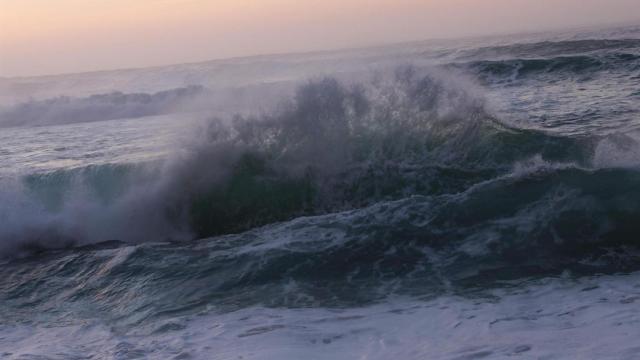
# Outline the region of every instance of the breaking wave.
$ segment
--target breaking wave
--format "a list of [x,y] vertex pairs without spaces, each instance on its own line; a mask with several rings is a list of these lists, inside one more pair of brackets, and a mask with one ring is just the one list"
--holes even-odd
[[[260,116],[236,116],[231,119],[213,119],[197,132],[189,146],[168,161],[130,165],[105,165],[24,176],[20,179],[4,179],[0,212],[7,222],[0,232],[1,252],[6,256],[23,255],[46,249],[84,245],[112,240],[132,243],[188,240],[241,232],[264,225],[304,216],[313,216],[369,207],[381,202],[415,198],[442,199],[471,191],[482,184],[494,182],[500,189],[493,196],[484,196],[488,208],[524,212],[539,201],[540,208],[551,203],[548,197],[558,193],[581,194],[586,191],[598,207],[604,200],[593,186],[580,183],[605,173],[591,173],[612,165],[626,167],[618,160],[637,147],[637,141],[628,136],[600,138],[554,136],[536,131],[510,127],[493,115],[479,91],[462,79],[406,67],[364,83],[344,83],[332,78],[318,79],[301,86],[291,100],[282,104],[277,111]],[[448,230],[439,230],[442,238],[452,242],[453,233],[465,231],[465,227],[453,221],[463,213],[471,221],[477,216],[483,219],[476,227],[490,227],[501,219],[481,217],[488,210],[466,204],[454,212],[442,207],[425,212],[455,226]],[[562,176],[546,178],[538,189],[535,174],[520,195],[512,181],[503,181],[533,163],[567,167]],[[593,216],[594,229],[633,227],[624,216],[618,222],[606,221],[600,225]],[[512,234],[520,241],[533,241],[532,234]],[[634,178],[634,170],[624,170],[625,178]],[[560,231],[547,228],[544,236]],[[605,180],[614,182],[623,178],[614,176]],[[558,211],[547,216],[564,216]]]

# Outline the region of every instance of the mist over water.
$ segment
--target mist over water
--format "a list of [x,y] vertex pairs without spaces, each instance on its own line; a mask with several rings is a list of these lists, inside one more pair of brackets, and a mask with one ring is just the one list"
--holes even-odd
[[[99,75],[73,75],[44,80],[32,89],[33,99],[18,95],[0,108],[0,220],[0,319],[0,347],[7,358],[92,356],[118,358],[297,358],[304,353],[314,358],[529,358],[550,357],[629,358],[638,350],[623,340],[635,334],[638,258],[637,219],[640,214],[637,80],[640,75],[640,44],[636,27],[615,30],[431,44],[411,44],[377,49],[238,60],[222,71],[219,63],[178,66],[186,78],[173,77],[175,68],[114,72],[107,87]],[[59,84],[79,82],[71,94],[56,93]],[[558,339],[577,339],[572,347],[561,346]]]

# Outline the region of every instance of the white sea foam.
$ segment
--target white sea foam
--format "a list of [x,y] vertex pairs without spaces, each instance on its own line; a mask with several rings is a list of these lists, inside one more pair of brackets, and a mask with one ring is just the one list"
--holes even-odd
[[383,303],[360,308],[340,309],[287,309],[249,308],[226,314],[216,314],[215,309],[193,316],[169,319],[141,327],[122,331],[111,328],[106,320],[98,318],[51,324],[36,317],[32,324],[0,325],[0,346],[6,359],[54,355],[61,358],[81,356],[124,359],[136,356],[152,359],[184,358],[209,360],[254,359],[407,359],[529,359],[552,358],[609,359],[634,359],[640,351],[636,339],[640,336],[638,302],[640,298],[640,272],[628,275],[604,276],[572,280],[561,278],[542,280],[510,288],[491,290],[468,297],[449,295],[426,301],[417,301],[405,298],[389,299]]

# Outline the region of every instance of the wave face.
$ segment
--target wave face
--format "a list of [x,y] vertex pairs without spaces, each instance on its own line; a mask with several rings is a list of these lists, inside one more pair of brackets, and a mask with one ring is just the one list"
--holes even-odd
[[[262,90],[267,107],[231,116],[209,116],[201,122],[172,117],[120,120],[36,128],[7,129],[0,136],[0,168],[0,347],[15,358],[50,354],[52,348],[63,357],[210,358],[213,347],[218,358],[299,358],[311,352],[321,358],[508,358],[514,356],[549,357],[630,357],[638,351],[627,342],[604,354],[598,341],[636,337],[638,289],[633,285],[639,274],[640,146],[638,94],[640,43],[634,29],[585,39],[579,37],[431,50],[415,44],[391,50],[430,58],[413,66],[398,66],[382,49],[323,57],[338,74],[313,77],[276,100],[269,87],[251,89],[249,98],[257,99]],[[206,90],[182,100],[199,103],[215,93]],[[585,344],[567,349],[565,339],[577,337]],[[369,70],[346,71],[350,64],[372,64]],[[68,100],[72,109],[92,98]],[[54,100],[51,113],[65,114]],[[597,339],[588,334],[609,334]]]
[[[229,311],[260,305],[280,307],[345,307],[376,302],[388,296],[434,296],[454,290],[462,292],[516,279],[555,275],[570,271],[575,276],[638,270],[637,232],[640,194],[635,185],[640,177],[639,172],[624,170],[589,171],[573,167],[557,168],[534,166],[526,171],[477,185],[462,193],[412,197],[394,201],[385,201],[356,210],[298,219],[245,232],[186,244],[174,243],[128,246],[114,242],[80,248],[70,252],[49,252],[46,267],[33,266],[35,259],[26,259],[4,268],[6,278],[11,278],[12,285],[2,289],[5,297],[27,296],[46,308],[50,296],[71,303],[94,299],[124,325],[166,317],[167,312],[199,312],[210,306]],[[74,273],[73,283],[92,284],[62,292],[67,282],[31,287],[29,283],[43,271],[63,279]],[[134,302],[117,306],[123,296],[131,299],[140,293],[145,294]]]

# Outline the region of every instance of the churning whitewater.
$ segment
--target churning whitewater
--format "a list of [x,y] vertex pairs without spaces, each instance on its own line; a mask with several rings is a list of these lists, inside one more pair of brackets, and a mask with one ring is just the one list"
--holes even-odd
[[[155,359],[490,359],[532,358],[633,359],[638,355],[640,279],[640,27],[607,30],[400,45],[383,48],[184,65],[157,71],[133,70],[111,72],[105,88],[101,73],[57,76],[45,79],[0,79],[0,203],[0,357],[10,359],[150,358]],[[4,91],[28,83],[30,92],[22,97]],[[58,93],[69,83],[78,84],[69,93]]]

